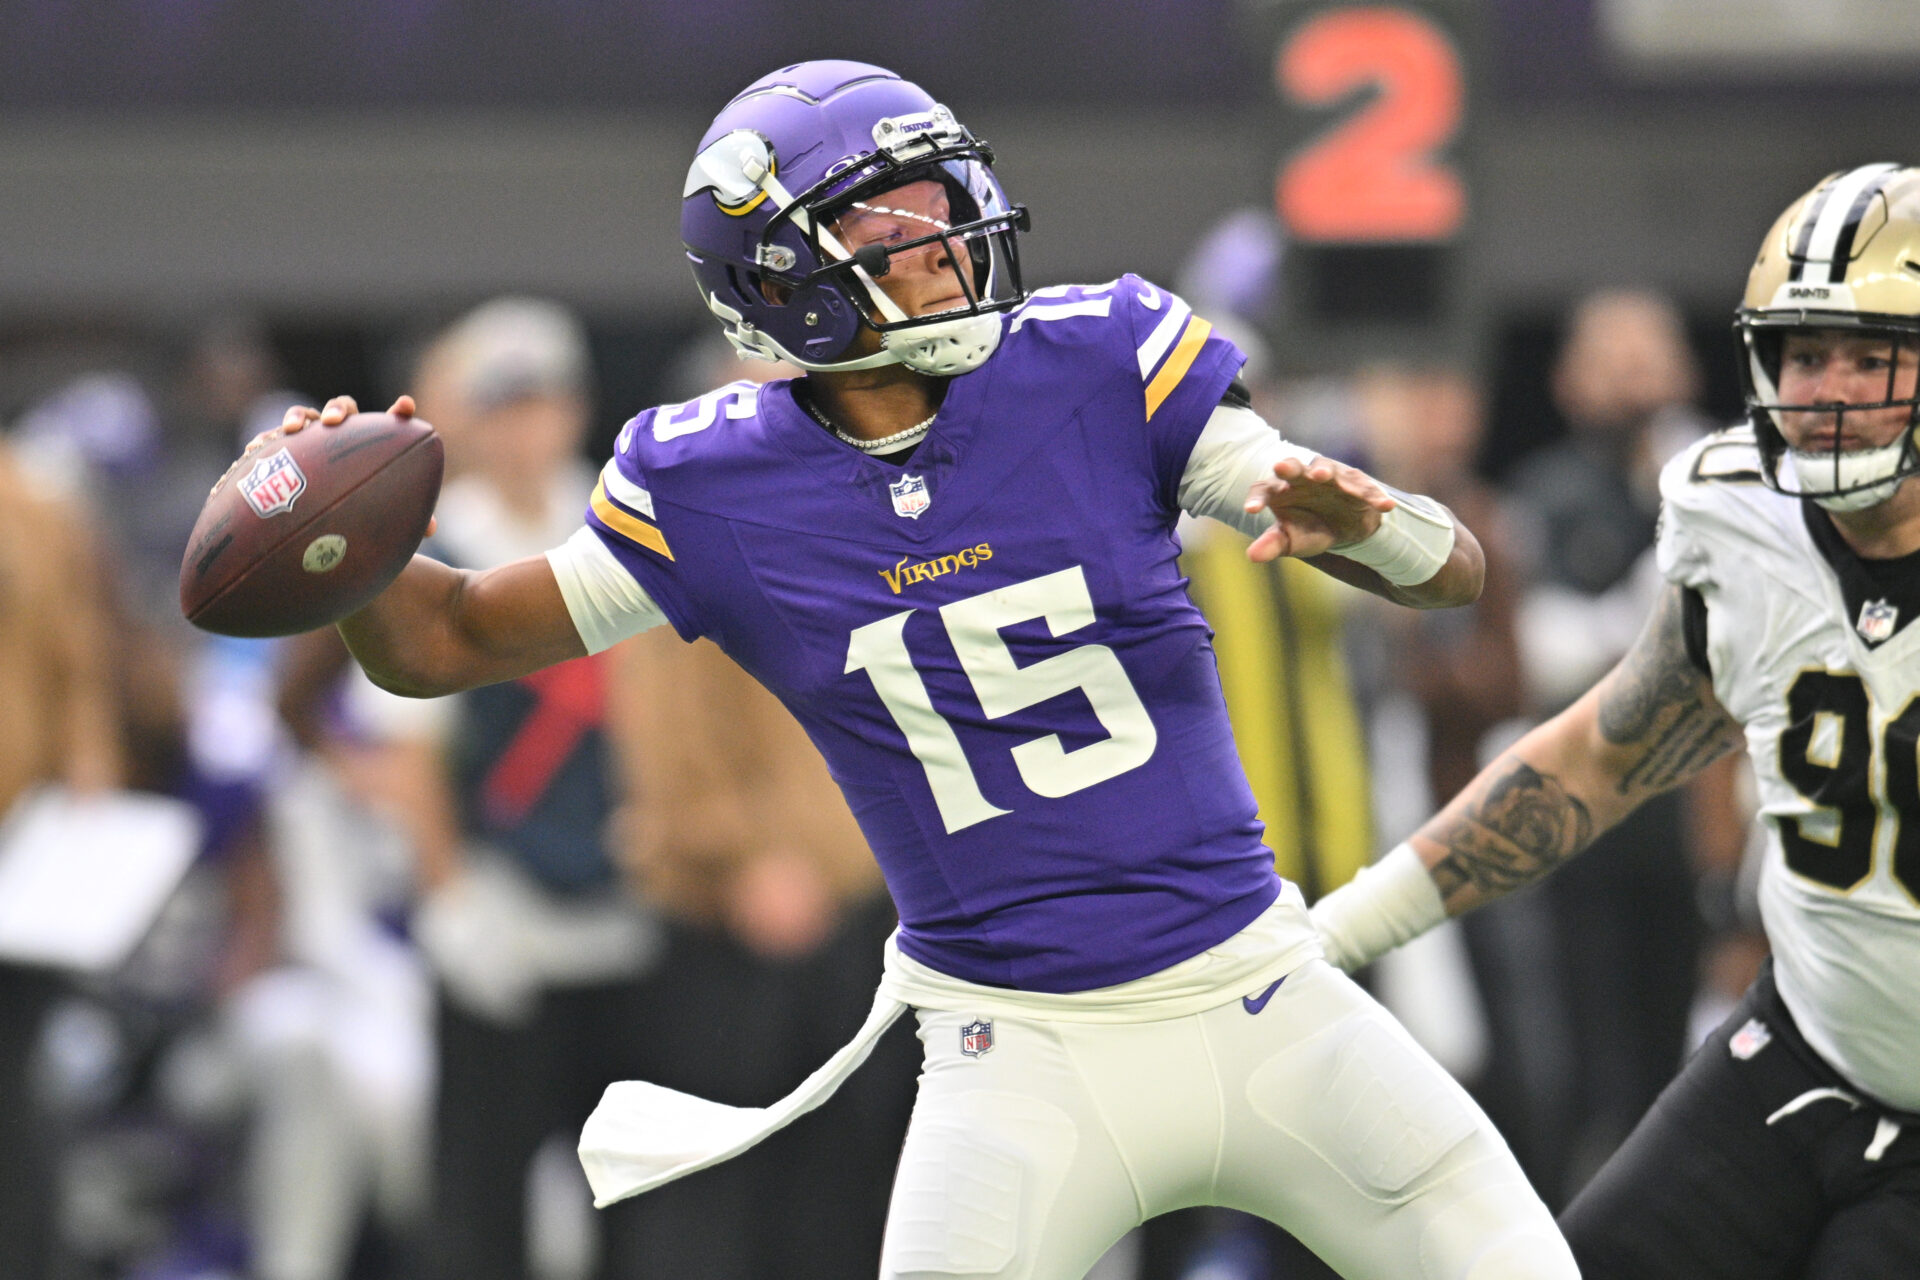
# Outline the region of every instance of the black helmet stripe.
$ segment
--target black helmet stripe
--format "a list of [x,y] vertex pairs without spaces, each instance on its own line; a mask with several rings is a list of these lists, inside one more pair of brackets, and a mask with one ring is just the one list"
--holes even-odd
[[1857,232],[1872,202],[1896,170],[1891,164],[1860,191],[1849,210],[1835,245],[1829,277],[1831,283],[1845,282],[1848,267],[1851,261]]
[[1834,183],[1829,183],[1818,191],[1802,216],[1798,234],[1789,255],[1789,281],[1802,281],[1815,226],[1834,189]]
[[1804,215],[1790,265],[1790,280],[1803,280],[1810,263],[1826,264],[1828,282],[1844,282],[1858,228],[1873,199],[1899,167],[1891,164],[1866,165],[1838,176],[1819,193]]

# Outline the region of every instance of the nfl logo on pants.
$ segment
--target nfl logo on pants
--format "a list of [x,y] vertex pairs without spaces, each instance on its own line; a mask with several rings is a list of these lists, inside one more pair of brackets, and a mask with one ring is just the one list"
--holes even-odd
[[993,1049],[993,1023],[988,1020],[977,1020],[966,1024],[960,1029],[961,1051],[965,1056],[978,1057]]

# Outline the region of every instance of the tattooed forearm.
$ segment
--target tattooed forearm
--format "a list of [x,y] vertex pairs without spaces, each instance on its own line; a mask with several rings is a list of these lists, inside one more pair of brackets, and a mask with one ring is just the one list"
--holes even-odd
[[1636,643],[1599,687],[1598,729],[1607,742],[1632,755],[1631,763],[1618,774],[1617,785],[1620,795],[1661,791],[1679,784],[1738,744],[1738,729],[1714,699],[1709,681],[1687,656],[1683,635],[1681,594],[1677,588],[1668,589]]
[[1490,778],[1437,818],[1420,834],[1446,848],[1446,854],[1429,869],[1446,905],[1453,912],[1463,894],[1485,898],[1498,896],[1539,878],[1592,841],[1595,828],[1587,806],[1554,779],[1511,757],[1497,766]]
[[1414,836],[1448,913],[1454,915],[1537,880],[1580,851],[1652,793],[1678,785],[1739,744],[1740,727],[1714,697],[1711,680],[1687,657],[1681,589],[1670,588],[1630,651],[1599,686],[1529,734]]

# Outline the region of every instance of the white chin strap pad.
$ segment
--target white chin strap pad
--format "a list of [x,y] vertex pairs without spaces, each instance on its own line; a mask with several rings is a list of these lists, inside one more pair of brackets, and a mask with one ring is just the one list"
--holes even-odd
[[895,354],[900,363],[918,372],[936,376],[956,376],[980,367],[996,350],[1002,335],[1002,312],[975,314],[884,333],[882,338],[884,350]]
[[[1826,510],[1844,512],[1863,510],[1888,500],[1899,487],[1903,478],[1895,476],[1902,460],[1905,444],[1904,438],[1881,448],[1848,451],[1839,455],[1837,463],[1833,453],[1789,451],[1788,457],[1802,494]],[[1836,488],[1848,492],[1833,493]]]

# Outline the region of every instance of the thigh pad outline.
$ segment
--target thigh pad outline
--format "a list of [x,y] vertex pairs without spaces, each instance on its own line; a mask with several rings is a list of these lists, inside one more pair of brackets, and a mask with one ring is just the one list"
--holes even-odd
[[1383,1025],[1366,1016],[1349,1017],[1281,1051],[1253,1072],[1246,1085],[1248,1103],[1262,1119],[1305,1145],[1371,1197],[1394,1204],[1418,1193],[1418,1181],[1478,1128],[1475,1112],[1443,1070]]
[[967,1275],[1024,1276],[1033,1243],[1065,1181],[1078,1143],[1078,1128],[1063,1110],[1039,1099],[999,1091],[972,1090],[944,1099],[940,1116],[916,1116],[899,1168],[888,1227],[883,1275]]

